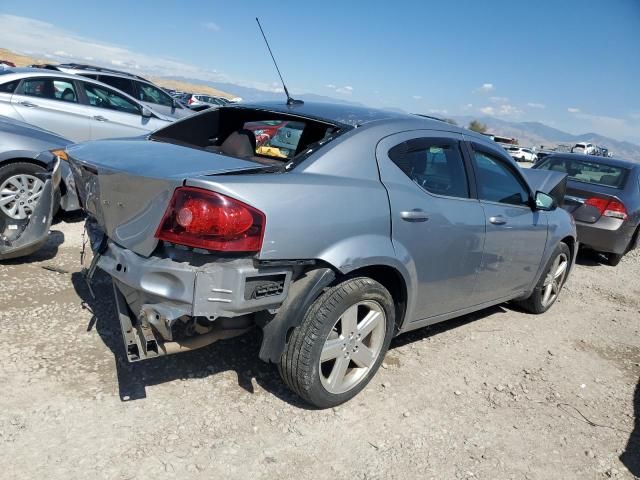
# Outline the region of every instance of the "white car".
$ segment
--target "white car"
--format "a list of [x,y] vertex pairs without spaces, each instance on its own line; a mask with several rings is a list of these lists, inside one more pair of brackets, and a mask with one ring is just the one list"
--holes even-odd
[[164,116],[128,95],[100,82],[87,78],[57,71],[39,69],[17,68],[0,70],[0,115],[37,126],[75,142],[110,138],[138,136],[166,126],[176,118]]
[[588,155],[592,155],[596,154],[597,150],[596,146],[590,143],[585,142],[581,142],[574,145],[571,150],[572,153],[579,153]]
[[505,147],[510,156],[515,160],[521,162],[528,162],[535,163],[538,158],[536,154],[530,149],[512,145],[512,146]]
[[186,104],[192,108],[198,106],[206,105],[215,106],[222,106],[226,105],[230,102],[226,99],[205,94],[193,94],[186,97]]

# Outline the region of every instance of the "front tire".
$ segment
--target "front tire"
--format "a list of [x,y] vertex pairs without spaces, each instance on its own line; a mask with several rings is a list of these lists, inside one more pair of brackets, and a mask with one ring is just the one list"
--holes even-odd
[[521,307],[531,313],[540,314],[545,312],[555,303],[566,280],[570,266],[571,258],[571,253],[569,247],[563,242],[559,243],[547,264],[543,274],[529,298],[515,302]]
[[367,277],[359,277],[346,280],[324,292],[308,309],[300,325],[293,330],[279,365],[280,374],[287,385],[303,399],[319,408],[329,408],[348,401],[364,389],[379,368],[392,338],[395,324],[395,310],[392,296],[381,284]]
[[14,222],[27,220],[33,212],[42,192],[44,188],[44,182],[36,175],[47,171],[41,166],[32,163],[24,162],[13,162],[0,167],[0,214],[7,221]]

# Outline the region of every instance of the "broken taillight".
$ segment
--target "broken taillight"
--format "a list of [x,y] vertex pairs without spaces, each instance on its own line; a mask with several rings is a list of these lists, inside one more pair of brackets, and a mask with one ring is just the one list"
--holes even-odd
[[265,215],[258,210],[237,200],[215,192],[193,187],[181,187],[176,189],[155,236],[159,239],[177,244],[210,250],[229,252],[256,252],[261,249],[265,224]]
[[625,220],[627,217],[627,213],[626,208],[623,203],[617,200],[611,200],[595,197],[591,197],[585,201],[585,204],[595,207],[600,213],[600,215]]

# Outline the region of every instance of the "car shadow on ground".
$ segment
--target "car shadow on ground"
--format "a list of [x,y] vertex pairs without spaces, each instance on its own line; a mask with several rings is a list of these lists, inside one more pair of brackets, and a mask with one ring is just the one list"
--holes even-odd
[[497,305],[465,315],[405,333],[395,338],[391,343],[390,350],[404,346],[408,344],[426,339],[484,318],[490,316],[509,312],[505,305]]
[[634,416],[635,420],[634,429],[631,433],[628,441],[625,450],[620,457],[621,461],[636,478],[640,478],[640,379],[635,389],[634,400]]
[[[110,277],[98,270],[92,284],[95,299],[91,294],[83,275],[79,273],[72,274],[72,282],[77,293],[81,297],[83,304],[93,315],[87,327],[88,331],[95,330],[105,344],[113,353],[115,360],[119,394],[122,401],[132,401],[146,398],[146,387],[179,380],[217,376],[224,372],[233,371],[237,379],[237,384],[249,393],[254,393],[256,384],[286,402],[299,408],[312,409],[309,405],[288,389],[282,381],[275,366],[261,361],[258,357],[261,341],[261,333],[259,329],[252,330],[243,336],[217,342],[211,345],[197,350],[131,363],[127,359],[115,306]],[[212,387],[211,397],[215,398],[216,392]]]
[[66,223],[77,223],[85,220],[86,216],[83,210],[78,210],[67,212],[60,209],[54,216],[52,220],[52,224],[55,225],[63,222]]
[[597,267],[605,265],[608,265],[607,255],[592,250],[580,248],[578,254],[576,258],[576,264],[583,266]]
[[[249,393],[255,393],[254,383],[284,401],[299,408],[314,409],[288,389],[281,379],[275,366],[261,361],[258,357],[261,341],[261,332],[257,328],[240,337],[222,341],[197,350],[133,363],[128,362],[125,353],[122,336],[115,306],[110,278],[101,271],[97,271],[92,286],[95,298],[91,294],[83,275],[79,273],[72,274],[72,282],[85,307],[93,314],[86,331],[95,330],[113,354],[115,359],[119,395],[122,401],[140,400],[146,398],[146,387],[179,380],[216,376],[227,371],[235,372],[238,385]],[[410,332],[397,338],[392,342],[391,350],[412,342],[427,338],[496,313],[506,312],[505,308],[497,306],[442,323]],[[212,397],[216,395],[213,388]]]
[[3,265],[13,265],[28,264],[50,260],[56,257],[59,247],[65,241],[65,236],[63,232],[56,230],[50,230],[46,243],[35,252],[29,255],[12,259],[2,260]]

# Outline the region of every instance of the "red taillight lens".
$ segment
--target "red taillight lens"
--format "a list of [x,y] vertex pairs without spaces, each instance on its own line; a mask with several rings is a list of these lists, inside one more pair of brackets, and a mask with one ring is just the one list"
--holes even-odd
[[188,105],[190,105],[194,103],[193,97],[189,97],[188,101]]
[[627,218],[627,213],[626,208],[623,203],[616,200],[612,200],[610,201],[606,199],[594,197],[591,197],[585,201],[585,204],[592,206],[598,209],[601,215],[616,218],[623,220]]
[[256,209],[239,201],[218,193],[194,187],[181,187],[175,190],[170,204],[156,233],[158,239],[178,244],[211,250],[230,252],[256,252],[261,249],[265,224],[265,215]]

